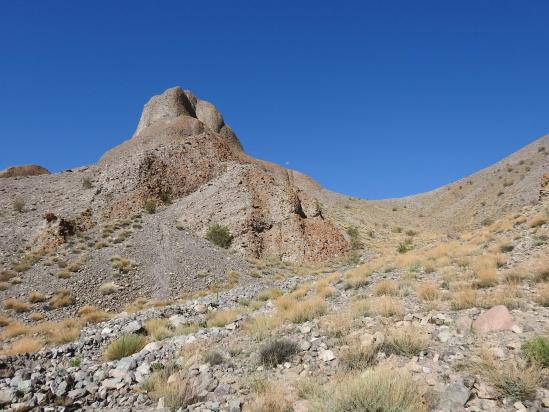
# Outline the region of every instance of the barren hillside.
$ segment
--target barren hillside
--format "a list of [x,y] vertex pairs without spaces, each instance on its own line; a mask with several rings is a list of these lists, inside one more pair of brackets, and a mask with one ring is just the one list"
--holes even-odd
[[489,168],[431,192],[398,199],[367,201],[327,191],[305,175],[246,155],[237,137],[214,106],[177,87],[153,97],[145,106],[134,135],[103,155],[96,164],[52,174],[37,166],[13,167],[0,174],[0,343],[0,407],[10,411],[60,410],[284,412],[381,411],[417,412],[432,411],[549,411],[549,308],[549,134]]

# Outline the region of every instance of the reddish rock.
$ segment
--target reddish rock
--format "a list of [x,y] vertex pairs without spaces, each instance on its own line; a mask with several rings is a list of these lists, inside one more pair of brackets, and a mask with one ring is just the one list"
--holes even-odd
[[473,328],[476,332],[485,333],[502,330],[510,330],[515,324],[513,319],[507,308],[502,305],[498,305],[480,315],[473,323]]

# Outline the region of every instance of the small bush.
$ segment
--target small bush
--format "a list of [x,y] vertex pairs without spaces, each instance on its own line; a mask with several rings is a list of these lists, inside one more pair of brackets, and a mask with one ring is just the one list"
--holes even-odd
[[545,336],[538,336],[529,340],[522,345],[522,352],[525,357],[531,362],[536,363],[545,368],[549,367],[549,338]]
[[214,224],[208,228],[205,238],[214,244],[225,249],[229,248],[232,242],[233,238],[228,228],[219,224]]
[[154,214],[156,211],[156,202],[153,200],[146,200],[143,205],[144,210],[148,213],[150,214]]
[[104,358],[108,361],[117,360],[131,355],[139,351],[144,347],[146,343],[146,339],[142,336],[134,334],[124,335],[113,341],[109,344],[104,354]]
[[298,352],[298,345],[294,342],[289,340],[283,339],[279,339],[271,342],[261,348],[260,353],[260,359],[261,363],[272,367],[282,363],[286,361],[291,358],[291,356]]
[[77,367],[80,366],[81,362],[80,358],[71,358],[69,362],[69,366],[73,367]]

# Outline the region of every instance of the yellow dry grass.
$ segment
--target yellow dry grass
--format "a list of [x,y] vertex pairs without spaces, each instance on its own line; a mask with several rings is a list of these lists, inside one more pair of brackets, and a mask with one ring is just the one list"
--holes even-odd
[[374,293],[379,296],[386,295],[394,296],[398,295],[399,291],[399,289],[397,283],[393,281],[389,280],[380,280],[374,287]]

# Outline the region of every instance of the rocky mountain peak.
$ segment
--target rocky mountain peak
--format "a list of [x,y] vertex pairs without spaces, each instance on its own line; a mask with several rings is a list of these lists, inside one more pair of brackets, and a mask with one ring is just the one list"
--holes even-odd
[[240,142],[230,126],[226,125],[221,114],[213,104],[207,101],[198,98],[190,91],[177,86],[166,90],[161,94],[152,97],[145,105],[137,128],[134,137],[138,136],[146,129],[154,125],[158,125],[162,123],[168,124],[181,116],[186,116],[194,118],[198,120],[208,129],[223,136],[233,148],[242,149]]

